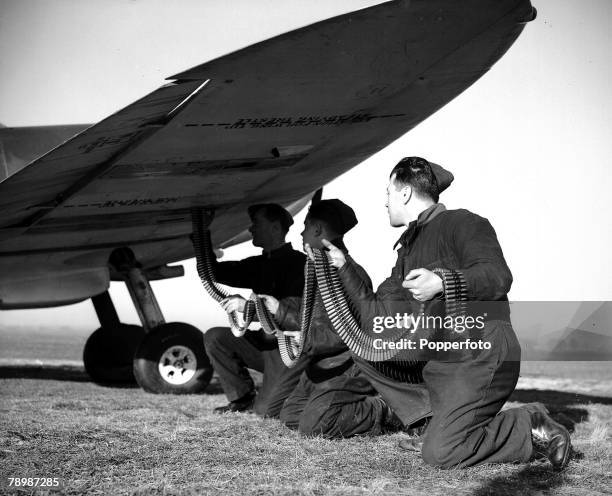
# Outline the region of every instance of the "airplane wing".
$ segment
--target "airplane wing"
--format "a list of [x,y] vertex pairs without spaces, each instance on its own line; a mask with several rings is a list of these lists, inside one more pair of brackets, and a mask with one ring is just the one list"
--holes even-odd
[[107,289],[109,281],[108,256],[118,247],[130,247],[143,266],[149,269],[192,256],[190,208],[197,206],[215,207],[214,243],[223,247],[246,239],[246,205],[274,200],[296,211],[304,206],[314,191],[400,137],[474,83],[505,53],[535,13],[528,0],[396,0],[313,24],[251,46],[170,77],[168,83],[46,153],[0,182],[0,308],[22,308],[62,304],[87,298]]

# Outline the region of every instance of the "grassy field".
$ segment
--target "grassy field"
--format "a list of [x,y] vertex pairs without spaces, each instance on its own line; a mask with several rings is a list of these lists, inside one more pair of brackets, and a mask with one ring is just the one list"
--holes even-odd
[[[136,388],[109,388],[90,383],[74,355],[58,356],[59,351],[44,358],[73,360],[67,367],[48,360],[32,368],[21,361],[12,365],[0,360],[0,494],[44,494],[43,490],[8,488],[7,477],[58,477],[62,486],[57,491],[64,494],[247,494],[268,495],[293,494],[314,495],[335,494],[476,495],[612,494],[612,363],[599,362],[557,363],[525,362],[520,385],[508,406],[542,400],[558,420],[571,428],[576,453],[565,473],[554,473],[547,464],[483,466],[465,470],[442,471],[426,466],[417,455],[401,452],[395,447],[404,434],[336,441],[300,437],[274,420],[263,420],[251,414],[211,415],[212,408],[226,402],[216,382],[210,386],[210,394],[197,396],[163,396],[147,394]],[[1,335],[2,357],[8,358],[6,334]],[[55,350],[73,349],[56,345]],[[31,338],[22,335],[20,344]],[[43,348],[26,346],[38,352]]]

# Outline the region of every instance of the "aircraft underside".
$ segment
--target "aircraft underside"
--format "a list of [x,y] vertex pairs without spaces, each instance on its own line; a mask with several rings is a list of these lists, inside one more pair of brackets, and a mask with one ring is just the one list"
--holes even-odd
[[[254,203],[277,202],[296,213],[306,205],[315,191],[391,143],[449,102],[477,80],[505,53],[536,13],[527,0],[412,1],[396,0],[317,23],[251,46],[176,75],[164,86],[93,126],[38,130],[54,142],[45,154],[25,146],[18,136],[36,136],[37,129],[0,128],[4,179],[0,184],[0,309],[58,306],[92,298],[101,326],[85,347],[85,364],[92,377],[103,382],[135,378],[148,391],[180,393],[200,391],[210,377],[199,330],[185,324],[165,322],[148,281],[182,275],[181,269],[166,264],[194,257],[190,239],[193,208],[215,209],[213,244],[219,248],[248,240],[246,207]],[[119,321],[107,292],[111,280],[125,281],[141,320],[141,326],[127,326]]]

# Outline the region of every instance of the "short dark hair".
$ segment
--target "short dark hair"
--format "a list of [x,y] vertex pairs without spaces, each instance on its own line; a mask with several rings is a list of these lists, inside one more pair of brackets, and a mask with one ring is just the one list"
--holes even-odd
[[284,208],[281,205],[272,203],[265,203],[263,204],[258,204],[248,207],[248,214],[251,219],[251,221],[257,212],[261,211],[263,216],[270,222],[278,221],[285,236],[294,222],[290,213]]
[[398,162],[391,172],[390,177],[395,174],[395,181],[404,186],[410,185],[416,193],[422,196],[427,196],[437,203],[439,199],[439,188],[437,180],[428,161],[420,157],[406,157]]

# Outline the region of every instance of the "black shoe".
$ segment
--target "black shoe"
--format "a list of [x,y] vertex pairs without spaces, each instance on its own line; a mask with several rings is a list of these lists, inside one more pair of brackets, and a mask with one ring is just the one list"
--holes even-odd
[[404,425],[397,415],[393,411],[386,403],[384,403],[382,417],[381,425],[381,429],[382,433],[392,433],[397,432],[403,430]]
[[252,410],[255,398],[255,393],[250,393],[237,400],[231,402],[224,406],[218,407],[213,409],[213,413],[218,414],[223,414],[229,412],[244,412]]
[[408,428],[404,429],[406,433],[412,436],[422,437],[424,434],[429,424],[432,417],[430,416],[422,419],[410,425]]
[[551,463],[554,469],[561,470],[566,467],[569,461],[571,450],[571,442],[570,435],[566,428],[552,419],[548,414],[548,410],[540,403],[533,403],[525,406],[530,414],[532,443],[535,454],[546,456]]

